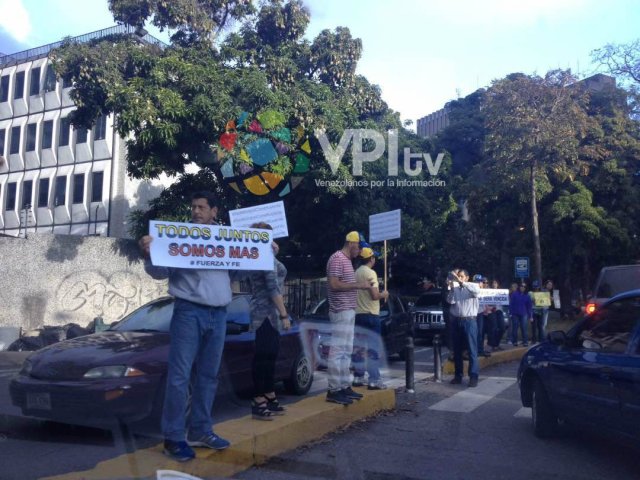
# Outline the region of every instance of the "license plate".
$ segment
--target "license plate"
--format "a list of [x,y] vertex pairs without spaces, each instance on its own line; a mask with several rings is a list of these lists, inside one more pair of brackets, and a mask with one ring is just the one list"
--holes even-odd
[[47,410],[51,410],[51,399],[49,393],[27,393],[27,397],[26,397],[28,409]]
[[425,324],[423,323],[418,325],[419,327],[419,329],[429,329],[431,328],[431,324]]

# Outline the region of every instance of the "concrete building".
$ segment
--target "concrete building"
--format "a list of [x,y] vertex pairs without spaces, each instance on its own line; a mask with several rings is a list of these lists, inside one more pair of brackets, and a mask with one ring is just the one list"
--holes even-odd
[[[128,237],[127,216],[132,209],[145,207],[149,199],[155,197],[171,181],[143,182],[130,179],[127,175],[124,140],[113,130],[113,115],[100,117],[92,129],[76,129],[71,126],[67,116],[76,108],[70,96],[71,84],[57,79],[48,57],[50,51],[59,46],[58,42],[14,54],[0,56],[0,234],[12,236],[25,236],[30,232],[119,237]],[[154,44],[162,48],[162,43],[142,30],[122,25],[87,34],[73,39],[78,42],[84,42],[116,34],[130,34],[142,42]]]
[[434,136],[449,125],[449,110],[445,105],[445,107],[417,120],[417,135],[423,137],[428,138]]
[[[442,109],[436,111],[417,120],[417,135],[426,138],[433,137],[445,128],[450,124],[450,116],[449,118],[450,109],[446,104]],[[616,79],[611,76],[603,74],[595,74],[578,81],[574,84],[585,88],[591,92],[599,92],[605,90],[612,90],[616,88]]]

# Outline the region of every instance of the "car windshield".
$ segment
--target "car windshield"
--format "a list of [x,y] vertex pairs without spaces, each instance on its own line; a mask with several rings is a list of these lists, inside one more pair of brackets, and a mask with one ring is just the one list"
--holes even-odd
[[626,268],[613,268],[604,270],[596,293],[596,298],[609,298],[623,292],[635,289],[640,288],[640,266],[633,266]]
[[[152,331],[167,332],[169,331],[174,302],[172,298],[168,298],[145,305],[136,310],[113,327],[112,330],[123,331]],[[247,325],[249,324],[249,296],[243,295],[234,298],[227,308],[227,323],[233,323]]]
[[168,332],[173,311],[173,298],[167,298],[144,306],[136,310],[113,327],[112,330],[123,331],[140,331],[140,330]]
[[322,299],[309,309],[305,313],[305,315],[328,315],[329,304],[326,299]]
[[438,292],[438,294],[425,294],[420,296],[417,300],[415,304],[416,307],[428,307],[441,306],[441,296]]

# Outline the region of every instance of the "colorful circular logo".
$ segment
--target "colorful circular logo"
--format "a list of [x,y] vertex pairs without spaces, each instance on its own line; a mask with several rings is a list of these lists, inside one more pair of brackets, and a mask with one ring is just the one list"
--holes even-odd
[[311,149],[309,139],[302,126],[292,129],[285,127],[285,117],[282,113],[272,110],[267,110],[253,116],[244,111],[237,120],[231,120],[226,124],[225,132],[220,136],[217,146],[218,159],[225,184],[239,193],[248,193],[258,196],[274,195],[280,197],[284,197],[300,184],[303,176],[309,169]]

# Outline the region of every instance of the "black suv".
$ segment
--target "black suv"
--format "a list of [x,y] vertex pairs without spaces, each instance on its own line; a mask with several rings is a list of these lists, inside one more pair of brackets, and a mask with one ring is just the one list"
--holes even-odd
[[422,293],[410,308],[413,317],[414,325],[414,336],[417,338],[426,338],[431,340],[435,334],[444,334],[446,327],[445,321],[443,313],[442,298],[443,293],[441,289],[433,289],[427,292]]

